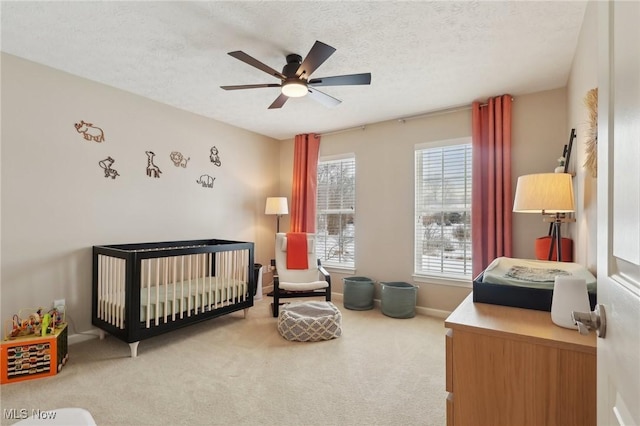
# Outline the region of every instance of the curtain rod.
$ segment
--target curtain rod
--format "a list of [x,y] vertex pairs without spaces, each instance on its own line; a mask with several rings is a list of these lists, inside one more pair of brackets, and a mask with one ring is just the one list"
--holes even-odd
[[362,126],[358,126],[347,128],[341,129],[333,131],[320,133],[321,136],[333,135],[358,129],[363,130],[365,130],[366,126],[367,125],[360,125]]
[[[421,118],[425,118],[430,116],[434,116],[452,113],[467,110],[472,108],[472,104],[467,104],[469,105],[464,105],[437,110],[405,117],[397,118],[396,120],[401,123],[411,120]],[[362,130],[366,130],[366,125],[360,125],[362,126],[357,126],[328,132],[320,133],[321,136],[333,135],[358,129]],[[484,103],[479,105],[483,107],[488,105],[488,103]],[[512,102],[515,100],[511,97]]]
[[[472,105],[467,105],[455,107],[423,113],[411,116],[394,119],[399,122],[403,123],[408,120],[430,116],[451,113],[468,109],[471,109]],[[321,133],[322,136],[331,135],[341,133],[358,129],[365,130],[366,125],[362,125],[360,126],[352,127],[329,132]],[[483,106],[487,104],[481,105]]]
[[[467,110],[472,108],[471,104],[465,105],[438,110],[428,112],[414,115],[400,118],[397,119],[398,122],[404,123],[405,121],[414,119],[446,114]],[[485,106],[489,104],[481,104],[481,106]]]

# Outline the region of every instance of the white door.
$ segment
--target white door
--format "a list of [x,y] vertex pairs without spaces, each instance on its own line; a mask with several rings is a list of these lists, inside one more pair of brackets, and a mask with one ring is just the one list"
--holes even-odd
[[599,63],[598,78],[599,94],[598,117],[598,220],[597,274],[598,278],[598,303],[603,304],[606,312],[607,326],[605,339],[598,339],[598,425],[640,425],[640,44],[640,1],[601,2],[598,7],[599,30],[598,39]]

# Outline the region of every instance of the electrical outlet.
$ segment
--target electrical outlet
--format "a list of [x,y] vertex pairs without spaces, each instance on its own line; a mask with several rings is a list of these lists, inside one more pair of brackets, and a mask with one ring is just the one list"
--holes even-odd
[[53,307],[63,311],[65,310],[66,303],[65,299],[58,299],[53,301]]

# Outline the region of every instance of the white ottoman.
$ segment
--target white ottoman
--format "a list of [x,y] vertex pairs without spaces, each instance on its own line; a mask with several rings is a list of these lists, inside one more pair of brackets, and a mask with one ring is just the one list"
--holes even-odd
[[342,318],[341,313],[333,303],[324,301],[314,301],[310,302],[291,303],[281,307],[278,319],[278,331],[284,338],[291,341],[310,342],[334,339],[341,336],[342,332],[341,323]]

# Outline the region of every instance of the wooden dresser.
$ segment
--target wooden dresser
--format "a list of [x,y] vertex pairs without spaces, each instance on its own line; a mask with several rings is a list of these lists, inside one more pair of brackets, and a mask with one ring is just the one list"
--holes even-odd
[[447,425],[492,425],[524,426],[529,425],[587,426],[596,424],[596,337],[594,331],[585,337],[574,330],[559,327],[552,323],[549,312],[478,303],[474,304],[470,294],[444,322],[448,330],[446,340]]

